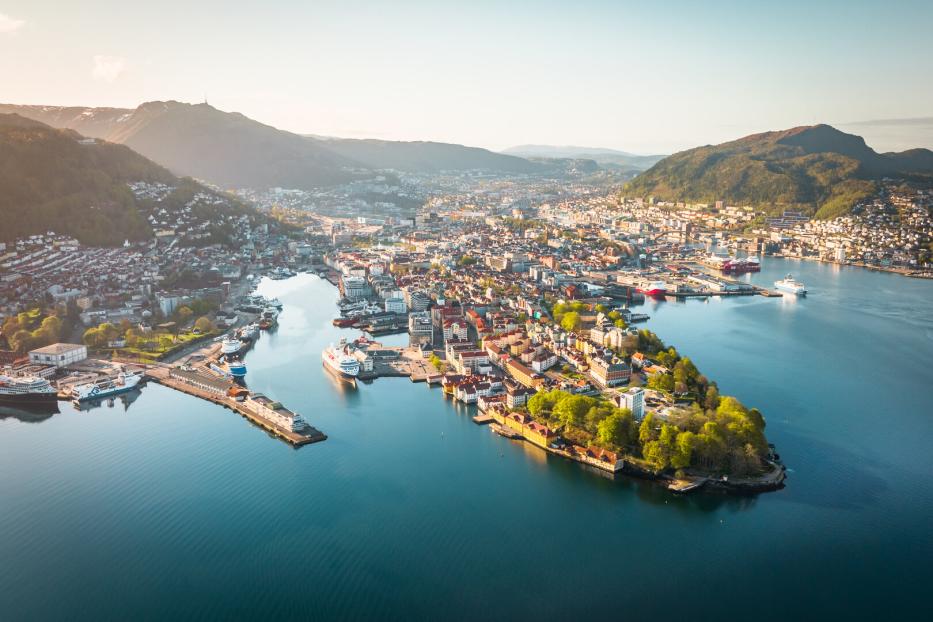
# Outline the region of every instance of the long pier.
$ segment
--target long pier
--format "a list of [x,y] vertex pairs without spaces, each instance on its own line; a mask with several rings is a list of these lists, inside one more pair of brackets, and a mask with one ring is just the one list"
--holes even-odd
[[[210,392],[188,383],[169,377],[164,369],[149,369],[146,373],[148,379],[181,392],[218,404],[236,412],[254,424],[264,429],[271,434],[296,447],[323,441],[328,438],[325,434],[310,425],[302,432],[287,430],[275,425],[263,417],[247,408],[242,402],[238,402],[235,398]],[[231,387],[235,386],[230,382]]]

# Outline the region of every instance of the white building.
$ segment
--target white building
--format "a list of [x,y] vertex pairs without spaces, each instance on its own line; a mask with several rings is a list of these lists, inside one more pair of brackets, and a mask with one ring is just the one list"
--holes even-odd
[[51,345],[36,349],[29,352],[29,359],[32,364],[50,365],[61,368],[71,364],[83,361],[87,358],[87,348],[85,345],[61,343],[57,343]]
[[361,299],[368,295],[368,291],[369,287],[364,277],[358,276],[344,276],[343,278],[344,294],[347,299],[353,300]]
[[272,400],[261,394],[252,394],[245,402],[245,406],[274,425],[282,429],[295,432],[300,431],[305,428],[306,424],[300,415],[289,410],[278,402]]
[[403,298],[398,298],[394,297],[385,299],[385,311],[393,313],[402,314],[407,313],[407,306]]
[[640,420],[644,418],[644,413],[645,404],[644,395],[644,390],[639,387],[632,387],[619,396],[619,404],[620,408],[628,408],[632,413],[635,420]]
[[466,340],[468,337],[468,325],[465,320],[454,319],[456,320],[445,320],[443,327],[443,334],[445,341],[453,339],[458,340]]

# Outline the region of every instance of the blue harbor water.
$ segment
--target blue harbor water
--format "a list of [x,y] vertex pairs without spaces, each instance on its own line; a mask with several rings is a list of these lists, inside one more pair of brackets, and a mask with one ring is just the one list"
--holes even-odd
[[328,441],[294,450],[232,412],[157,385],[81,412],[63,403],[58,414],[43,418],[5,410],[0,421],[0,620],[43,620],[271,618],[352,619],[567,618],[600,615],[613,619],[896,619],[929,609],[924,590],[933,547],[930,443],[933,439],[933,282],[820,264],[766,258],[761,274],[745,277],[765,286],[791,272],[810,288],[806,299],[739,298],[647,303],[648,326],[690,358],[726,392],[765,412],[769,435],[791,472],[786,489],[750,498],[708,493],[679,498],[645,481],[605,477],[473,425],[469,410],[444,401],[439,391],[404,379],[382,379],[354,390],[334,382],[321,368],[320,350],[346,332],[331,327],[336,291],[313,275],[263,283],[261,291],[286,303],[277,332],[264,335],[248,357],[248,385],[284,402],[330,436]]

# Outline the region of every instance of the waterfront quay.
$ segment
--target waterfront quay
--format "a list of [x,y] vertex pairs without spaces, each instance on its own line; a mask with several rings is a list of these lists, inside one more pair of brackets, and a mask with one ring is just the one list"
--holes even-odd
[[[229,408],[272,435],[295,447],[299,447],[326,440],[327,436],[304,420],[302,416],[264,395],[253,392],[216,371],[213,364],[221,353],[221,343],[211,341],[173,364],[156,364],[146,366],[146,378],[176,390]],[[244,344],[241,356],[253,345],[251,341]]]

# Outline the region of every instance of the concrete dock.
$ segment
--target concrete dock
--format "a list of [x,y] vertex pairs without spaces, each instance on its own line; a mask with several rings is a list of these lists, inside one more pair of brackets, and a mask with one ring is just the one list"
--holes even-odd
[[218,404],[236,412],[254,424],[264,429],[271,434],[283,440],[296,447],[326,440],[327,436],[312,426],[308,426],[303,432],[297,432],[283,429],[248,409],[234,398],[217,394],[169,377],[165,370],[159,369],[155,370],[147,370],[147,376],[150,380],[179,391]]

